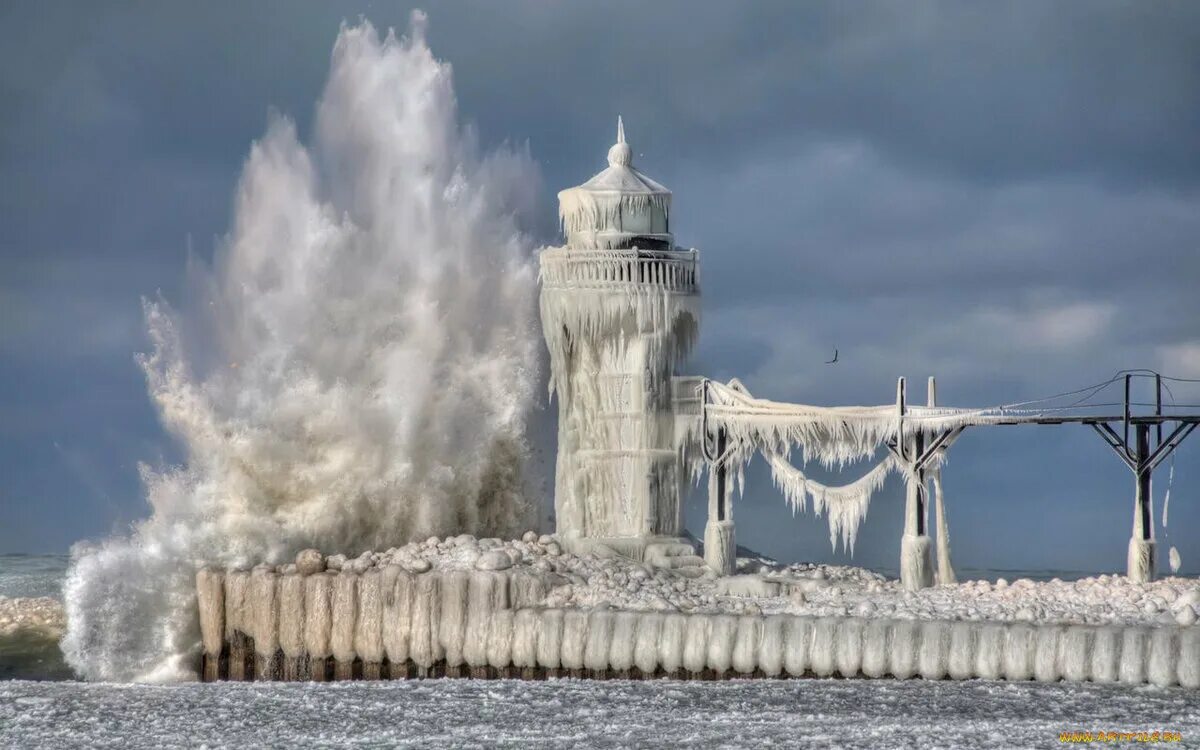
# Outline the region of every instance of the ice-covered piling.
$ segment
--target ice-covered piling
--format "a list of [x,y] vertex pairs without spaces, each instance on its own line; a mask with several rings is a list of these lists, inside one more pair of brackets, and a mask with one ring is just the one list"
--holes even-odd
[[279,633],[280,613],[277,592],[277,576],[270,566],[259,566],[252,571],[248,589],[249,635],[254,642],[255,678],[261,680],[275,680],[280,678],[281,662],[279,655]]
[[283,656],[282,663],[282,680],[295,680],[304,679],[307,674],[307,653],[305,643],[305,576],[295,573],[281,575],[278,586],[279,608],[279,646]]
[[246,598],[249,581],[249,572],[236,570],[226,572],[224,591],[225,608],[224,627],[228,658],[228,675],[230,680],[243,680],[247,677],[246,664],[248,656],[248,633],[250,629],[246,621]]
[[205,668],[201,677],[204,681],[214,681],[219,679],[219,667],[222,650],[227,639],[224,625],[225,611],[224,576],[221,571],[205,568],[197,571],[196,582],[198,601],[198,611],[202,645],[205,658]]
[[410,652],[409,645],[413,607],[412,602],[415,588],[412,574],[396,565],[389,565],[382,570],[381,585],[383,596],[382,618],[382,637],[386,658],[392,664],[405,664],[409,659]]
[[353,675],[353,664],[355,657],[355,623],[357,612],[357,585],[359,576],[350,571],[343,570],[333,578],[333,588],[331,600],[331,618],[330,647],[334,660],[335,679],[342,680],[351,679]]
[[324,681],[327,677],[327,662],[332,654],[330,649],[332,616],[331,607],[332,581],[336,574],[329,572],[325,572],[308,576],[305,581],[304,614],[304,645],[308,660],[309,678],[315,681]]
[[358,579],[357,613],[354,640],[354,651],[362,663],[362,679],[380,679],[384,657],[384,649],[382,636],[383,608],[382,571],[377,569],[365,571]]

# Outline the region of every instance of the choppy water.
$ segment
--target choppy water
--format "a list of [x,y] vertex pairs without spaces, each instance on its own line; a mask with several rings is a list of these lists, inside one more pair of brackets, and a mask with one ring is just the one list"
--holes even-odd
[[0,596],[16,598],[37,597],[48,597],[61,598],[62,585],[69,560],[67,555],[50,555],[6,554],[0,553]]
[[[61,632],[58,628],[41,625],[19,625],[14,622],[6,622],[0,613],[0,680],[67,680],[73,678],[73,673],[66,664],[59,646]],[[45,608],[45,598],[61,601],[62,586],[69,557],[61,555],[0,554],[0,612],[16,613],[35,612]]]

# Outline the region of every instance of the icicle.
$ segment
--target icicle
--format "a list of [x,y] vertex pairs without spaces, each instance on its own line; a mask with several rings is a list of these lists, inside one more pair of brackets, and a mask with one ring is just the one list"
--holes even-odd
[[933,470],[931,474],[936,505],[937,547],[937,578],[939,583],[944,585],[956,583],[956,576],[952,567],[951,561],[948,525],[944,508],[944,498],[940,470]]
[[1168,524],[1168,512],[1171,489],[1173,484],[1174,468],[1174,455],[1172,454],[1168,477],[1168,481],[1163,503],[1162,520],[1162,525],[1165,531]]
[[889,456],[856,481],[844,486],[827,486],[808,478],[779,454],[763,454],[772,470],[772,477],[777,488],[782,492],[794,511],[805,511],[807,498],[812,498],[814,512],[819,518],[824,512],[828,514],[831,545],[835,550],[839,536],[844,548],[853,553],[858,528],[865,518],[871,497],[882,487],[888,474],[896,467],[895,460]]

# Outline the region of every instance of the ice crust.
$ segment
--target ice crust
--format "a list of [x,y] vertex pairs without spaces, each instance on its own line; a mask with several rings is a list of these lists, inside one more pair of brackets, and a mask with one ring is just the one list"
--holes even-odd
[[[1146,583],[1132,583],[1123,575],[1101,575],[1072,581],[976,580],[906,592],[898,581],[859,567],[816,564],[780,565],[764,559],[738,558],[738,572],[775,586],[735,584],[736,579],[688,578],[623,557],[601,557],[564,552],[554,536],[530,534],[520,540],[478,539],[469,535],[430,539],[383,551],[367,551],[352,559],[340,554],[325,558],[329,571],[351,570],[360,572],[392,565],[409,572],[476,570],[485,554],[498,553],[513,562],[507,572],[516,574],[517,586],[537,587],[536,578],[519,575],[524,571],[543,575],[546,592],[527,591],[518,606],[585,608],[603,606],[640,611],[727,613],[781,613],[817,616],[1015,622],[1042,622],[1066,625],[1124,625],[1193,624],[1200,615],[1200,580],[1173,576]],[[276,566],[277,573],[293,571],[289,565]],[[779,591],[775,596],[756,596],[756,592]]]
[[0,682],[0,746],[33,750],[84,747],[118,747],[124,750],[213,747],[333,747],[480,748],[668,747],[711,748],[786,747],[893,748],[938,747],[1019,748],[1057,746],[1063,730],[1179,731],[1187,742],[1200,728],[1200,705],[1194,692],[1181,689],[1133,689],[1109,685],[926,681],[790,680],[702,682],[600,681],[558,679],[543,682],[512,680],[442,680],[319,684],[119,685],[60,682]]

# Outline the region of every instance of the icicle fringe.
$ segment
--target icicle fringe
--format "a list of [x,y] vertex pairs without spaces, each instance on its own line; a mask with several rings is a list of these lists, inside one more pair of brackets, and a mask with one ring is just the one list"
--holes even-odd
[[889,455],[858,480],[844,486],[828,486],[809,478],[779,454],[763,454],[772,471],[773,483],[782,493],[794,512],[805,512],[808,497],[812,500],[813,512],[818,518],[827,513],[831,547],[836,550],[839,537],[844,549],[853,554],[858,528],[866,517],[871,498],[884,484],[888,476],[896,467],[896,460]]
[[590,233],[621,229],[625,216],[648,213],[654,210],[660,211],[668,223],[671,204],[671,194],[667,192],[630,193],[615,190],[603,192],[578,189],[571,189],[559,193],[559,208],[560,228],[568,235],[585,232]]

